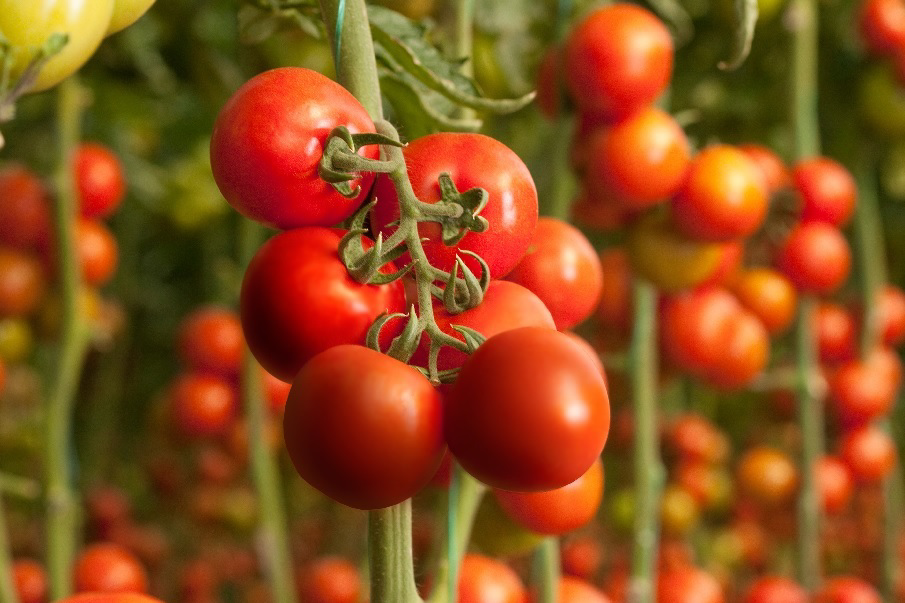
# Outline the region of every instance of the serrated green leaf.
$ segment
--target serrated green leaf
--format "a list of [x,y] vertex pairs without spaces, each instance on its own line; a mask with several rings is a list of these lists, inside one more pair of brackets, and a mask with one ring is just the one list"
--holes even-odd
[[410,140],[439,131],[477,131],[481,126],[481,120],[458,118],[444,112],[444,108],[451,113],[456,108],[444,98],[426,88],[417,81],[413,82],[404,76],[381,70],[380,79],[382,93],[394,110],[394,121],[406,138]]

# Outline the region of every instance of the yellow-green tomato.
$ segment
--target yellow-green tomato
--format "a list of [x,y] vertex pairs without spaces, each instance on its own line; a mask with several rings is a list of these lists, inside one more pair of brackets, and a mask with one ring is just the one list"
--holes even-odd
[[29,88],[29,92],[43,91],[55,85],[79,69],[94,53],[106,33],[113,10],[113,0],[0,0],[0,32],[10,43],[15,53],[13,64],[13,77],[19,77],[52,34],[68,34],[68,43],[42,67],[35,81]]
[[115,0],[111,19],[106,34],[108,36],[118,32],[133,24],[154,4],[155,0]]

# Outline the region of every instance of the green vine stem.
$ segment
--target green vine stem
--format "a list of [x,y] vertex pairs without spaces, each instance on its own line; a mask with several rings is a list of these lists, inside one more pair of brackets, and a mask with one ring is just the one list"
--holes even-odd
[[397,505],[383,509],[374,510],[369,513],[368,540],[371,587],[370,602],[375,603],[407,603],[420,602],[414,577],[411,540],[412,534],[412,518],[411,499]]
[[[246,349],[242,375],[242,394],[248,426],[252,476],[260,506],[258,534],[258,550],[273,596],[274,603],[296,603],[297,595],[294,587],[293,570],[288,534],[287,521],[277,460],[268,445],[267,424],[267,410],[260,367],[250,351]],[[239,228],[240,253],[243,266],[248,264],[263,239],[263,228],[252,220],[242,219]]]
[[628,599],[629,603],[653,603],[655,599],[656,570],[659,526],[659,503],[665,477],[665,472],[659,454],[657,423],[657,343],[656,308],[657,296],[655,288],[650,284],[639,279],[635,284],[634,297],[635,323],[631,346],[631,376],[635,416],[634,468],[636,512],[632,561],[632,573]]
[[14,580],[12,568],[13,564],[8,534],[6,518],[2,492],[0,492],[0,600],[10,603],[19,603],[19,599]]
[[818,76],[817,72],[818,30],[818,13],[816,0],[791,0],[786,19],[792,35],[792,64],[790,72],[792,123],[794,133],[795,159],[802,159],[818,155],[821,147],[818,117]]
[[59,161],[55,176],[57,196],[55,211],[56,256],[63,311],[59,356],[46,407],[45,442],[46,518],[46,552],[51,598],[55,600],[68,595],[71,589],[71,569],[75,551],[79,514],[72,486],[71,456],[72,452],[71,432],[72,416],[82,368],[89,342],[89,326],[82,313],[80,295],[82,287],[75,249],[74,228],[77,212],[77,203],[71,169],[71,158],[78,141],[83,97],[78,82],[70,77],[59,86],[57,111]]
[[546,537],[534,552],[532,563],[532,571],[535,590],[535,603],[558,603],[558,596],[561,568],[559,541],[558,537]]

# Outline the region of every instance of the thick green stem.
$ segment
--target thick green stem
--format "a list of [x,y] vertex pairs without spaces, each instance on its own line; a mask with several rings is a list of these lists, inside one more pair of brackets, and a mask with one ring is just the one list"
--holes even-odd
[[82,97],[78,83],[71,77],[58,88],[58,138],[59,162],[55,176],[57,195],[55,210],[56,256],[62,302],[62,327],[59,356],[46,407],[45,444],[47,565],[52,600],[67,596],[71,589],[71,572],[79,520],[78,508],[72,486],[72,460],[71,425],[74,404],[83,364],[89,341],[89,326],[82,315],[80,298],[81,284],[74,239],[77,205],[71,167],[71,157],[78,142]]
[[12,570],[13,561],[9,542],[5,510],[3,502],[3,496],[0,492],[0,600],[10,603],[19,603],[19,598],[15,585]]
[[406,603],[421,602],[414,579],[411,540],[411,499],[392,507],[371,511],[369,515],[368,541],[371,583],[370,603]]
[[792,123],[794,130],[795,158],[799,159],[816,156],[820,153],[820,139],[818,115],[818,76],[817,72],[818,34],[818,13],[816,0],[792,0],[789,7],[789,25],[792,36],[792,65],[790,71]]
[[[294,582],[286,515],[277,460],[268,444],[267,419],[268,411],[263,386],[261,369],[250,351],[246,350],[242,378],[242,392],[248,425],[251,460],[251,472],[260,507],[258,533],[258,549],[262,557],[262,564],[272,592],[274,603],[296,603],[297,597]],[[242,218],[240,225],[240,252],[243,264],[248,263],[261,242],[263,230],[257,223]]]
[[559,541],[558,537],[548,537],[543,540],[534,553],[532,571],[535,588],[535,603],[558,603],[558,597],[561,563],[560,558]]
[[473,29],[475,10],[475,0],[454,0],[454,27],[452,45],[453,57],[458,60],[466,59],[459,70],[465,75],[471,77],[474,72],[471,60],[473,52]]
[[636,283],[634,294],[634,307],[635,321],[631,351],[631,373],[635,418],[634,468],[635,480],[635,509],[636,513],[632,563],[632,573],[628,603],[653,603],[655,598],[656,568],[659,526],[659,505],[665,474],[659,454],[657,423],[657,368],[656,291],[652,285],[639,279]]

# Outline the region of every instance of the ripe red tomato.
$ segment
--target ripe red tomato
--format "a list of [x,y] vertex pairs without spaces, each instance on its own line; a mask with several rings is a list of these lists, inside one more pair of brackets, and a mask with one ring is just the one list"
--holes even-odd
[[657,603],[721,603],[725,601],[720,584],[714,577],[702,570],[692,567],[675,567],[659,573],[657,581]]
[[766,216],[769,198],[763,175],[745,153],[729,145],[716,145],[701,151],[692,161],[685,180],[673,201],[672,210],[673,218],[678,228],[687,235],[700,240],[723,241],[749,236],[760,227]]
[[591,536],[581,536],[564,541],[561,547],[561,557],[564,574],[576,577],[582,580],[591,580],[596,575],[604,560],[604,548],[599,540]]
[[663,23],[650,12],[636,5],[619,2],[599,9],[589,14],[570,34],[565,44],[565,80],[572,97],[583,111],[606,115],[612,119],[624,117],[655,100],[668,85],[672,72],[674,50],[671,35]]
[[890,346],[895,346],[905,341],[905,291],[893,285],[887,285],[878,293],[875,310],[878,329],[881,334],[883,344]]
[[95,143],[83,143],[76,149],[73,160],[74,180],[81,215],[86,218],[99,218],[109,216],[118,208],[125,194],[125,180],[122,166],[114,153],[103,145]]
[[79,219],[76,226],[76,239],[75,244],[82,277],[86,285],[99,286],[104,284],[110,280],[114,274],[118,263],[118,247],[115,238],[108,228],[101,222],[89,219]]
[[831,302],[820,302],[817,309],[816,318],[816,326],[819,355],[822,363],[836,363],[848,361],[854,359],[856,355],[856,347],[857,329],[856,322],[849,311],[844,306]]
[[12,249],[0,247],[0,316],[26,316],[36,309],[43,297],[45,289],[45,277],[40,263],[30,255]]
[[845,576],[838,576],[829,579],[824,582],[823,586],[816,596],[815,603],[881,603],[882,599],[874,588],[866,582],[858,578]]
[[187,373],[177,378],[170,387],[169,396],[173,425],[183,434],[190,437],[204,437],[225,434],[233,424],[238,414],[238,399],[234,385],[220,378],[210,375]]
[[43,603],[47,600],[48,586],[46,572],[41,564],[31,559],[16,559],[13,564],[12,570],[15,589],[19,599],[19,603]]
[[426,485],[436,471],[444,452],[441,396],[426,378],[416,370],[390,357],[360,346],[340,345],[318,354],[302,368],[294,382],[286,406],[283,423],[286,446],[290,457],[300,476],[317,489],[342,504],[361,509],[375,509],[395,505],[409,498]]
[[791,184],[791,175],[783,160],[774,152],[770,149],[764,146],[755,144],[748,144],[737,147],[743,152],[755,163],[763,175],[767,191],[771,194],[785,188]]
[[57,601],[54,603],[164,603],[163,601],[149,596],[137,593],[81,593]]
[[718,365],[720,355],[725,354],[725,345],[729,336],[729,326],[733,319],[742,311],[737,300],[724,289],[712,288],[698,290],[665,299],[661,311],[661,342],[667,359],[677,367],[696,375],[704,375],[710,372],[711,368]]
[[905,3],[900,0],[863,0],[860,5],[859,22],[861,36],[869,51],[874,54],[880,56],[894,55],[905,47]]
[[585,236],[570,224],[554,218],[542,217],[538,221],[534,239],[526,254],[506,278],[525,287],[537,295],[552,314],[557,329],[562,330],[570,328],[584,321],[593,311],[599,300],[603,284],[603,274],[597,252]]
[[838,457],[826,455],[820,458],[814,471],[818,490],[824,512],[828,514],[839,514],[847,508],[854,488],[852,476],[847,466]]
[[795,582],[787,578],[775,576],[767,576],[758,580],[750,587],[745,596],[742,603],[808,603],[808,594],[802,587]]
[[602,376],[588,353],[565,335],[545,328],[526,327],[498,334],[485,342],[464,364],[445,405],[446,436],[451,452],[468,472],[492,487],[518,491],[550,490],[567,485],[585,473],[599,455],[606,441],[610,418],[609,400]]
[[834,410],[843,424],[849,427],[862,425],[872,420],[887,415],[895,401],[899,384],[878,356],[872,356],[862,361],[849,361],[833,372],[829,378],[829,391]]
[[791,282],[779,272],[769,268],[761,267],[744,271],[732,282],[731,289],[743,306],[753,313],[771,334],[777,334],[786,330],[794,320],[797,303],[797,293]]
[[47,243],[50,237],[50,228],[49,193],[40,179],[26,167],[18,164],[11,164],[0,169],[0,199],[4,199],[0,207],[0,244],[23,250],[28,250]]
[[801,220],[805,222],[823,222],[837,226],[841,226],[848,222],[854,210],[857,196],[857,189],[854,179],[848,169],[834,160],[824,157],[800,161],[793,167],[793,176],[796,188],[800,195],[802,203]]
[[[483,135],[470,133],[437,133],[414,140],[403,150],[414,194],[423,202],[434,203],[441,199],[438,177],[447,172],[460,192],[479,186],[488,192],[488,201],[480,215],[489,221],[489,229],[482,233],[469,232],[454,246],[443,244],[440,223],[426,222],[419,224],[419,232],[429,240],[424,243],[424,250],[431,265],[449,272],[455,265],[455,257],[459,250],[467,250],[478,254],[487,262],[492,278],[501,278],[512,270],[526,252],[533,238],[538,216],[537,192],[529,170],[514,152],[499,141]],[[399,219],[399,207],[395,187],[387,176],[379,176],[373,191],[377,201],[371,216],[373,231],[383,233],[385,239],[395,231],[393,223]],[[480,275],[480,266],[473,258],[461,257],[476,275]],[[409,262],[407,254],[399,262]]]
[[363,589],[363,585],[358,567],[349,561],[340,557],[323,557],[309,563],[300,570],[298,578],[298,595],[301,600],[307,603],[359,603]]
[[678,464],[675,470],[675,479],[678,485],[690,494],[701,509],[709,511],[724,508],[730,500],[732,492],[732,479],[727,469],[700,461],[685,461]]
[[897,454],[894,442],[886,432],[877,427],[868,425],[857,429],[847,434],[843,439],[840,446],[840,456],[849,468],[856,482],[865,483],[876,483],[882,480],[892,471],[895,466]]
[[129,551],[121,546],[109,543],[98,543],[86,547],[77,558],[74,570],[74,583],[76,592],[93,593],[143,593],[147,591],[148,581],[146,572],[137,558]]
[[[306,362],[318,353],[336,345],[364,343],[365,336],[373,321],[384,312],[394,313],[406,311],[404,286],[400,280],[386,285],[362,285],[351,277],[339,257],[338,246],[344,231],[313,227],[292,230],[274,236],[260,248],[247,268],[241,291],[240,311],[243,330],[248,344],[257,359],[266,370],[284,381],[291,381]],[[384,270],[388,273],[396,270],[390,265]]]
[[463,558],[459,569],[458,588],[458,603],[524,603],[527,598],[527,593],[521,580],[515,572],[507,565],[491,558],[473,553],[468,553]]
[[624,248],[610,248],[601,252],[600,260],[603,276],[603,284],[600,301],[596,315],[605,330],[614,330],[617,334],[626,335],[631,331],[633,309],[632,304],[632,280],[631,269],[628,255]]
[[777,258],[779,269],[786,274],[800,291],[811,293],[828,293],[838,288],[847,279],[851,265],[851,252],[845,238],[839,230],[832,225],[816,222],[798,225],[789,235]]
[[603,496],[603,464],[598,458],[585,473],[570,484],[553,490],[541,492],[514,492],[495,489],[494,494],[501,507],[511,518],[524,527],[534,532],[542,534],[560,535],[582,527],[594,518]]
[[760,446],[748,450],[739,461],[737,475],[740,487],[758,504],[767,507],[779,507],[791,501],[797,491],[799,478],[798,472],[795,465],[784,452],[764,446]]
[[726,241],[719,245],[720,249],[720,260],[716,267],[709,277],[700,284],[699,287],[718,286],[728,286],[735,280],[743,262],[745,249],[742,240]]
[[720,388],[730,390],[742,388],[761,374],[766,367],[769,357],[769,337],[767,331],[760,321],[751,313],[741,310],[728,320],[725,346],[717,357],[717,362],[707,370],[704,376],[706,380]]
[[227,377],[238,375],[241,369],[245,346],[241,323],[237,314],[229,309],[216,306],[205,306],[194,311],[184,319],[179,328],[178,337],[179,352],[186,365],[194,371],[210,373]]
[[558,603],[611,603],[611,599],[602,592],[586,581],[570,576],[564,576],[560,578],[558,590]]
[[[345,126],[353,133],[374,132],[374,124],[361,104],[343,87],[317,72],[299,67],[282,67],[262,73],[250,79],[236,92],[221,110],[214,125],[211,142],[211,165],[216,182],[227,201],[240,213],[254,220],[282,229],[304,226],[331,226],[347,218],[359,207],[370,191],[374,175],[366,174],[351,182],[352,186],[361,186],[361,193],[356,199],[347,199],[319,176],[318,167],[328,135],[334,127]],[[378,146],[370,145],[360,150],[359,154],[370,159],[378,158]]]
[[686,176],[690,161],[690,146],[684,131],[671,115],[653,106],[638,111],[630,117],[607,128],[598,129],[587,142],[587,185],[594,195],[610,194],[617,203],[627,209],[642,209],[666,200],[679,190]]
[[284,410],[291,386],[291,384],[285,382],[274,376],[262,369],[261,371],[268,403],[272,413],[277,414],[281,414]]
[[673,423],[666,436],[667,440],[678,456],[681,461],[697,461],[712,464],[720,464],[725,462],[728,458],[730,451],[728,439],[713,423],[701,416],[692,414],[684,414]]

